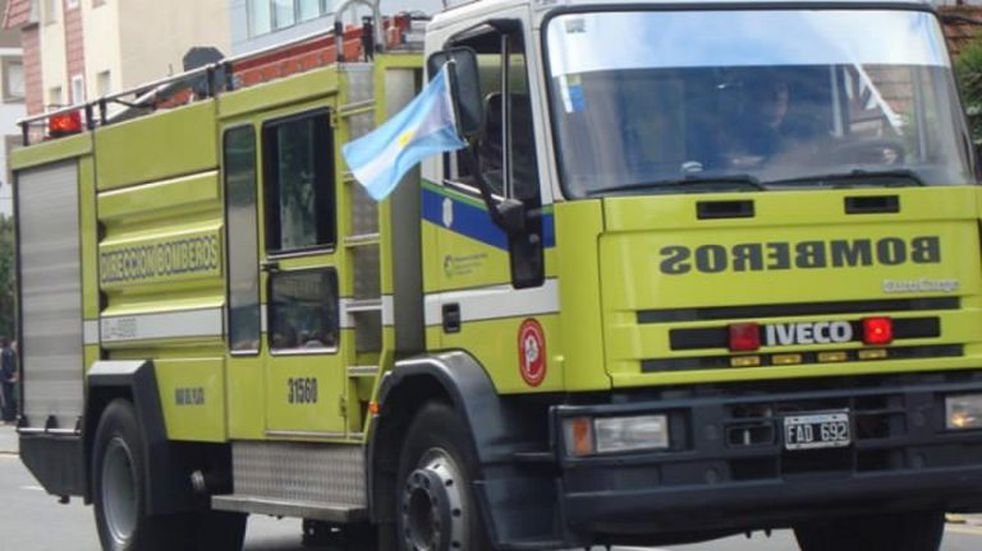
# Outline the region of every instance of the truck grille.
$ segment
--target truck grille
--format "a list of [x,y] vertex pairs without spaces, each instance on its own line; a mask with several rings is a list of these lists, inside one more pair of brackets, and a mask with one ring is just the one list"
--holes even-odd
[[[729,325],[725,323],[699,327],[673,327],[668,330],[669,348],[673,351],[706,351],[702,356],[647,358],[641,359],[641,370],[646,373],[736,367],[762,367],[776,365],[799,365],[864,361],[956,357],[964,356],[964,344],[904,345],[904,340],[937,338],[942,335],[942,319],[936,315],[915,315],[919,313],[959,310],[962,301],[957,297],[780,304],[664,310],[644,310],[637,313],[638,325],[726,320],[731,321],[752,321],[760,323],[781,323],[799,316],[829,316],[831,321],[847,321],[852,327],[853,343],[843,342],[838,350],[827,346],[814,350],[801,350],[799,346],[793,352],[793,360],[778,347],[754,352],[749,362],[742,362],[729,351]],[[862,321],[856,316],[901,314],[893,317],[893,343],[873,353],[854,345],[861,345]]]

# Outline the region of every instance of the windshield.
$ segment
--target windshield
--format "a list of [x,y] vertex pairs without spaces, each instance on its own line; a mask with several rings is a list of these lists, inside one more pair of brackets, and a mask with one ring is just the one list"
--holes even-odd
[[609,193],[645,193],[874,185],[944,185],[972,183],[968,140],[941,31],[935,17],[927,12],[874,10],[719,11],[615,12],[562,14],[550,20],[547,31],[550,89],[560,169],[566,194],[574,198]]

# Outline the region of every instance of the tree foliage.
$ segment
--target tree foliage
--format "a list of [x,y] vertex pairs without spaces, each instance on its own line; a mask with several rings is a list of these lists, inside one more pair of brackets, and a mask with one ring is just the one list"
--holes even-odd
[[982,40],[976,39],[962,48],[955,62],[955,69],[959,84],[960,90],[965,106],[971,128],[973,140],[976,144],[982,143]]
[[0,213],[0,334],[13,338],[15,337],[15,300],[14,296],[15,256],[14,228],[13,219]]

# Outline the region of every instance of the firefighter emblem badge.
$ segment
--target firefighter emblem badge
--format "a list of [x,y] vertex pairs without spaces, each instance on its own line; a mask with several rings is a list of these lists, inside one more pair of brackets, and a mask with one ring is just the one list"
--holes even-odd
[[544,380],[546,373],[546,348],[543,329],[535,319],[526,319],[519,328],[518,337],[519,367],[522,378],[529,385],[534,387],[539,385]]

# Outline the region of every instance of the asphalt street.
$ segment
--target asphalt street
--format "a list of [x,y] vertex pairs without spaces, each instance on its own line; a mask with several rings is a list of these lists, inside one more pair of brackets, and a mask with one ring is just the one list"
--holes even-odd
[[[74,499],[67,505],[59,505],[54,497],[47,495],[23,466],[16,454],[16,437],[11,427],[0,426],[0,551],[100,551],[91,508],[83,506],[80,500]],[[296,519],[277,519],[261,516],[251,516],[248,522],[245,550],[250,551],[334,551],[329,548],[302,547],[300,543],[300,521]],[[793,551],[797,549],[792,533],[786,531],[778,531],[767,537],[759,532],[750,539],[740,536],[694,545],[673,546],[664,548],[617,547],[614,551]],[[982,549],[982,518],[971,517],[965,524],[948,524],[942,551],[977,551]]]

